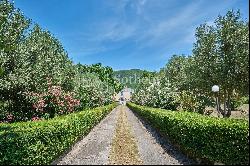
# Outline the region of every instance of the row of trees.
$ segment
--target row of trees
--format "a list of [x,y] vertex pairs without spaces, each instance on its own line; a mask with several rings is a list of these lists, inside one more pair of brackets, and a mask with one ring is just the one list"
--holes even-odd
[[192,56],[174,55],[163,69],[154,76],[154,80],[144,82],[136,92],[133,99],[138,104],[171,109],[183,109],[203,113],[205,106],[210,106],[214,104],[214,99],[215,95],[211,90],[212,85],[219,85],[220,91],[218,95],[223,106],[220,110],[223,117],[229,117],[236,106],[241,97],[249,95],[249,23],[242,20],[241,16],[239,11],[229,11],[225,16],[218,16],[213,25],[201,24],[196,30],[196,42],[194,43],[193,54]]
[[64,49],[59,40],[54,37],[49,31],[43,30],[39,25],[31,23],[33,22],[24,16],[19,9],[15,9],[13,4],[7,0],[0,0],[0,121],[10,122],[15,121],[24,121],[26,120],[53,117],[59,114],[63,114],[74,111],[78,108],[94,107],[110,103],[114,92],[120,90],[120,85],[112,76],[113,72],[111,68],[102,66],[99,64],[89,66],[80,64],[74,65],[68,57],[67,53]]

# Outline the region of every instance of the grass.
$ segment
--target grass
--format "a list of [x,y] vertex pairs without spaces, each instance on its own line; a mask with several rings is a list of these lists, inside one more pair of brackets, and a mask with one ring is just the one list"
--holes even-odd
[[131,132],[130,126],[129,126],[124,106],[121,106],[119,112],[120,110],[119,115],[116,127],[115,135],[113,139],[111,152],[109,157],[109,161],[111,165],[138,165],[143,163],[140,159],[138,152],[138,148],[135,140]]

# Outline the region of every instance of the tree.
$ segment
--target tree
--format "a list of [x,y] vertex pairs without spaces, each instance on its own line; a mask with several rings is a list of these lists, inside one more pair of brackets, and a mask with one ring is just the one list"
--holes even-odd
[[[46,111],[51,113],[52,118],[55,111],[59,111],[64,114],[62,100],[54,96],[55,90],[60,94],[66,95],[66,99],[73,102],[81,99],[86,103],[81,105],[81,108],[98,106],[111,103],[113,94],[121,87],[118,81],[113,78],[113,70],[109,67],[104,67],[99,64],[95,64],[90,66],[84,65],[77,66],[72,63],[59,40],[52,35],[49,31],[44,30],[37,24],[33,25],[30,20],[25,17],[18,9],[15,9],[13,4],[7,0],[0,0],[0,121],[23,121],[28,120],[34,115],[36,110],[42,109],[43,107],[52,111]],[[86,80],[94,84],[87,87]],[[48,77],[51,80],[49,89],[47,82]],[[73,100],[73,98],[76,93],[78,98]],[[39,117],[42,117],[43,112],[39,112]],[[71,106],[65,109],[74,110]],[[60,109],[56,105],[61,104]],[[47,104],[37,104],[37,102]],[[34,105],[39,105],[35,107],[34,111]]]
[[[6,0],[1,0],[0,3],[0,66],[1,70],[0,83],[0,101],[3,102],[4,110],[1,110],[0,115],[1,120],[3,115],[4,117],[12,109],[18,108],[21,109],[26,106],[28,101],[25,98],[20,92],[25,89],[25,85],[22,83],[25,83],[24,79],[18,79],[16,71],[22,63],[22,59],[20,53],[21,44],[25,39],[25,33],[30,25],[30,20],[23,16],[19,10],[14,9],[14,5]],[[16,105],[16,107],[13,106]]]
[[216,20],[214,26],[209,26],[204,24],[197,28],[196,35],[197,40],[194,46],[193,52],[193,56],[194,60],[192,64],[192,68],[196,70],[190,76],[194,81],[194,86],[197,87],[198,91],[207,95],[212,96],[211,87],[216,84],[220,86],[220,97],[224,105],[224,110],[220,109],[223,116],[228,118],[231,114],[231,112],[234,108],[233,100],[238,96],[243,95],[247,93],[249,89],[249,62],[249,42],[248,38],[249,32],[249,24],[241,20],[240,12],[229,11],[225,16],[219,16]]
[[189,81],[187,77],[187,68],[190,62],[190,57],[187,57],[183,55],[173,55],[168,62],[164,68],[160,70],[160,74],[163,76],[164,76],[173,84],[179,89],[177,90],[190,90],[187,86],[187,82]]
[[203,114],[205,110],[205,106],[210,105],[211,105],[211,103],[209,99],[205,94],[197,92],[197,87],[193,86],[193,80],[191,76],[194,72],[196,68],[192,68],[193,58],[193,57],[182,55],[173,55],[168,62],[165,67],[160,70],[161,80],[169,80],[170,86],[175,87],[174,92],[167,91],[169,92],[167,93],[172,93],[176,94],[173,97],[175,105],[178,105],[177,109],[180,110],[190,111],[197,112]]

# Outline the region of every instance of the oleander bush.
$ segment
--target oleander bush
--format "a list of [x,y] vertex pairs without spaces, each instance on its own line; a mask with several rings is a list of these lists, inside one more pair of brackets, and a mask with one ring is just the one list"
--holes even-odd
[[66,150],[82,136],[87,134],[94,125],[95,125],[109,113],[117,104],[111,104],[106,106],[95,108],[91,110],[86,110],[79,112],[61,116],[48,120],[43,120],[24,122],[18,122],[10,124],[4,123],[0,123],[0,165],[10,165],[28,164],[32,165],[37,164],[49,164],[53,161]]
[[249,125],[246,120],[234,119],[222,119],[211,117],[203,116],[197,113],[189,112],[171,111],[141,106],[131,103],[127,103],[128,107],[137,113],[143,118],[145,119],[157,129],[164,135],[168,137],[172,142],[181,147],[182,150],[192,156],[211,162],[217,162],[227,164],[249,164]]

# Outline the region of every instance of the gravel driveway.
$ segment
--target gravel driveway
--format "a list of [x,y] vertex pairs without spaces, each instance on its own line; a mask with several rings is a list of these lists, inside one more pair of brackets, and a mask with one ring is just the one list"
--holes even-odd
[[116,107],[112,112],[105,117],[98,125],[93,128],[89,134],[80,141],[79,142],[75,144],[71,151],[64,156],[58,161],[56,161],[51,165],[104,165],[108,164],[108,160],[109,154],[111,147],[112,140],[114,133],[117,120],[118,111]]
[[195,164],[195,162],[190,159],[189,159],[183,154],[177,150],[164,138],[163,138],[152,128],[141,119],[137,116],[128,108],[126,109],[128,120],[131,126],[133,134],[137,140],[139,153],[143,162],[144,165],[186,165]]
[[196,164],[169,144],[171,143],[164,139],[153,129],[138,117],[126,106],[119,106],[116,108],[95,127],[93,129],[89,134],[80,141],[74,145],[70,152],[63,156],[62,156],[56,161],[51,164],[56,165],[105,165],[109,164],[109,158],[111,153],[112,145],[112,141],[114,137],[117,126],[117,121],[119,116],[122,109],[126,111],[125,112],[132,137],[135,139],[135,143],[138,149],[138,155],[143,165],[185,165]]

